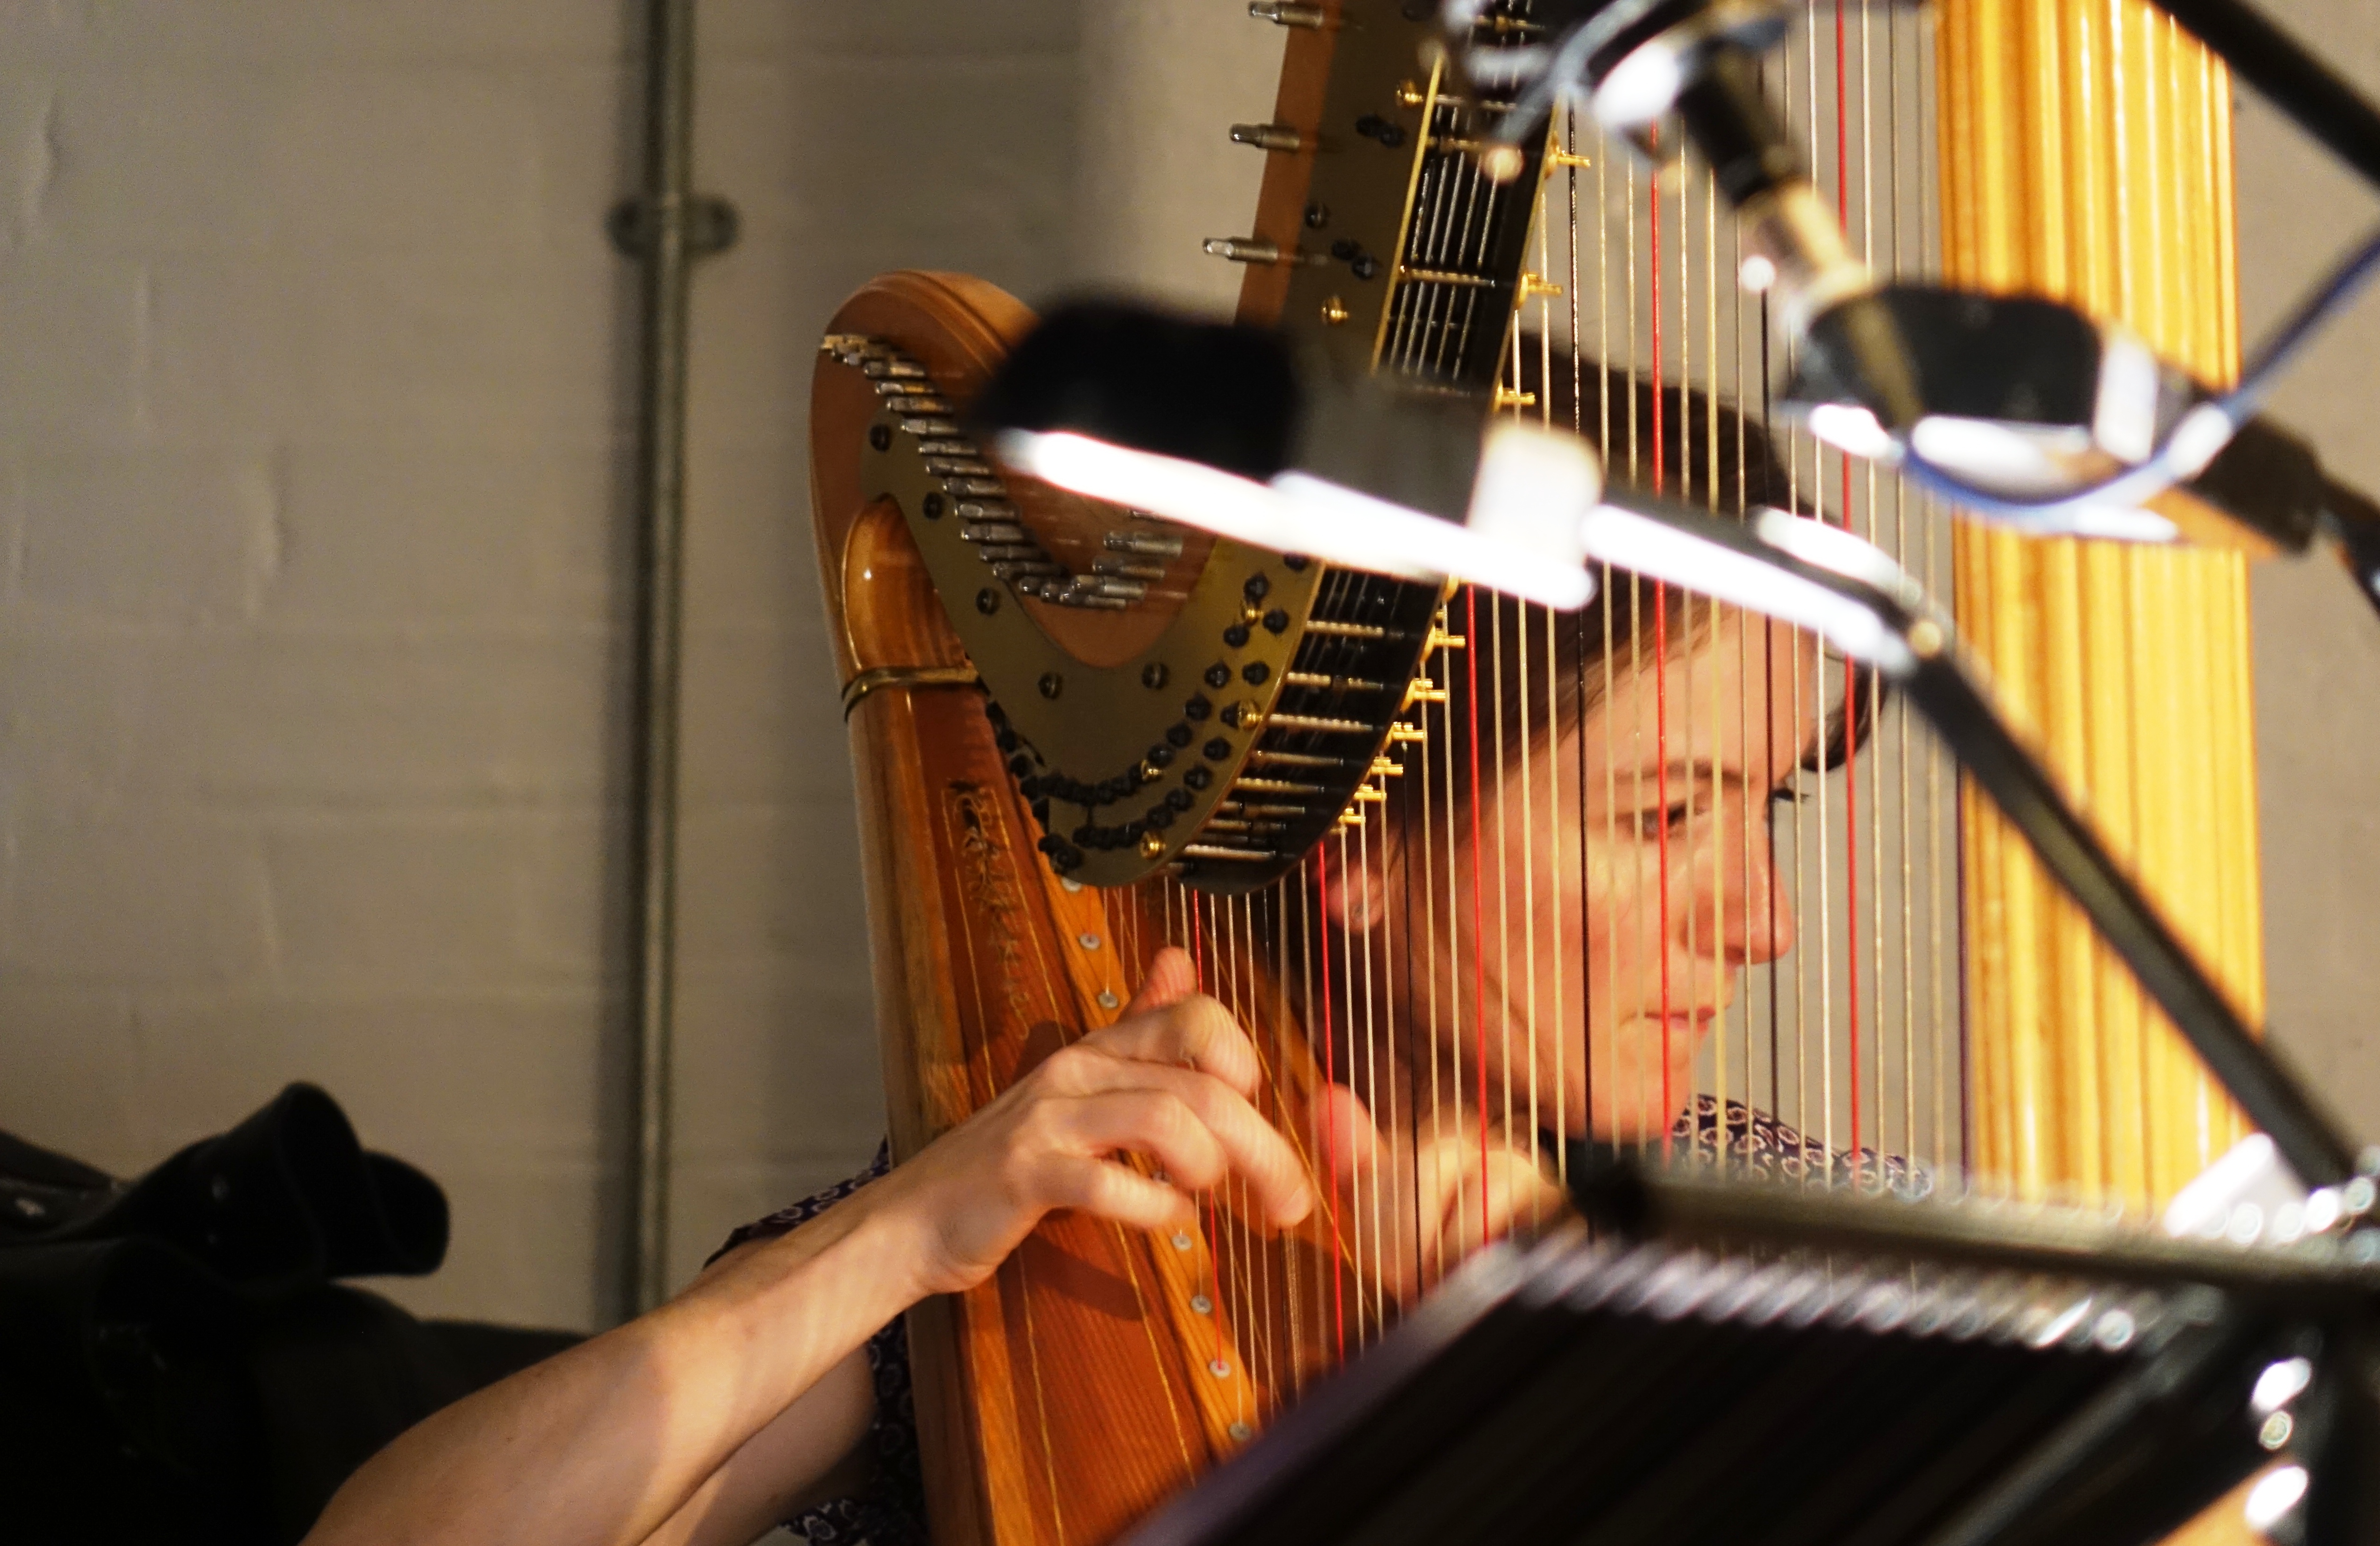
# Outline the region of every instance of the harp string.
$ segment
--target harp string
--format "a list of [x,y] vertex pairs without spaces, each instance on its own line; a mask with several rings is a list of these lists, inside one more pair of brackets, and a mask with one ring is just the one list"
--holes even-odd
[[[1350,1166],[1349,1134],[1276,1092],[1259,1097],[1267,1116],[1297,1123],[1323,1181],[1332,1285],[1253,1219],[1243,1182],[1206,1207],[1219,1262],[1218,1333],[1260,1380],[1250,1399],[1269,1413],[1318,1365],[1375,1336],[1410,1286],[1427,1289],[1493,1220],[1496,1144],[1559,1174],[1538,1135],[1591,1128],[1618,1111],[1647,1149],[1674,1147],[1672,1122],[1645,1120],[1655,1084],[1667,1117],[1712,1102],[1724,1154],[1751,1108],[1807,1132],[1815,1183],[1838,1153],[1920,1154],[1947,1177],[1969,1150],[1965,1035],[1949,827],[1958,810],[1938,747],[1852,662],[1814,676],[1815,639],[1609,572],[1622,590],[1592,620],[1464,590],[1445,620],[1468,644],[1460,662],[1433,651],[1411,714],[1426,735],[1386,798],[1362,802],[1319,853],[1260,894],[1222,900],[1164,881],[1148,904],[1148,933],[1179,939],[1276,1071],[1310,1047],[1322,1077],[1358,1095],[1396,1164]],[[1785,502],[1894,549],[1938,591],[1946,563],[1933,505],[1776,422],[1767,399],[1771,346],[1766,300],[1730,292],[1744,247],[1702,172],[1608,175],[1613,144],[1560,122],[1560,180],[1544,179],[1531,286],[1503,366],[1541,422],[1596,434],[1615,470],[1718,511],[1779,493],[1754,486],[1754,419],[1783,470]],[[1811,2],[1767,72],[1864,254],[1882,273],[1930,268],[1936,241],[1928,131],[1902,121],[1928,89],[1925,20]],[[1406,264],[1476,262],[1500,193],[1458,157],[1432,157],[1417,184]],[[1384,369],[1443,372],[1487,318],[1469,288],[1402,281],[1381,344]],[[1774,749],[1806,752],[1848,722],[1840,771],[1795,774],[1771,823],[1757,783],[1730,787],[1729,759],[1755,774]],[[1479,1196],[1432,1213],[1411,1163],[1451,1151],[1478,1165]],[[1459,103],[1433,103],[1427,130],[1446,138],[1467,128]],[[1556,336],[1572,352],[1567,413],[1555,408]],[[1731,427],[1688,410],[1733,399],[1742,408]],[[1112,927],[1145,964],[1139,927],[1127,908]],[[1559,219],[1566,285],[1548,286]],[[1813,940],[1792,949],[1783,931],[1796,913]],[[1641,1033],[1657,991],[1660,1033]],[[1603,359],[1589,406],[1584,373]]]
[[[1536,831],[1534,822],[1535,749],[1531,737],[1528,608],[1524,603],[1518,607],[1514,649],[1517,675],[1522,895],[1522,969],[1524,982],[1521,1030],[1525,1048],[1525,1109],[1528,1156],[1534,1169],[1538,1160],[1536,934],[1534,924]],[[1512,1136],[1511,971],[1508,953],[1503,968],[1507,1104],[1505,1132],[1508,1144]],[[1506,832],[1500,797],[1499,838],[1500,858],[1509,855],[1512,846]],[[1516,382],[1521,372],[1522,335],[1517,327],[1512,332],[1513,367]],[[1511,782],[1502,773],[1506,761],[1500,754],[1497,760],[1500,797]],[[1503,719],[1501,699],[1503,672],[1498,671],[1500,739]],[[1511,886],[1500,883],[1500,903],[1509,907]],[[1525,405],[1515,401],[1515,418],[1524,415]]]

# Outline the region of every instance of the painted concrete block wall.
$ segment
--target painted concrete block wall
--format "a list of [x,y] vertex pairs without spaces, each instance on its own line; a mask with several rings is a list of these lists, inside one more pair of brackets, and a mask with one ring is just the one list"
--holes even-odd
[[[59,0],[0,10],[0,1124],[128,1172],[242,1114],[288,1078],[314,1077],[341,1096],[370,1141],[427,1165],[455,1198],[458,1237],[446,1272],[395,1292],[424,1309],[578,1325],[603,1318],[622,1020],[628,272],[596,236],[603,211],[634,178],[634,6],[442,0]],[[675,1265],[683,1278],[726,1227],[861,1163],[880,1131],[843,738],[827,677],[806,516],[804,406],[811,342],[838,298],[887,266],[961,267],[1037,298],[1074,279],[1148,285],[1186,302],[1228,307],[1236,276],[1186,250],[1243,220],[1256,158],[1222,143],[1223,124],[1267,115],[1274,36],[1200,0],[887,1],[704,0],[699,140],[703,183],[739,203],[745,241],[700,272],[695,310]],[[2380,688],[2380,629],[2328,571],[2267,567],[2256,581],[2274,1018],[2366,1130],[2380,1132],[2370,1007],[2380,994],[2367,922],[2380,898],[2379,740],[2364,710]],[[2241,116],[2243,288],[2252,329],[2375,207],[2251,103]],[[2369,309],[2313,359],[2279,403],[2347,470],[2380,485],[2366,364],[2380,338]],[[2350,0],[2308,0],[2290,14],[2344,67],[2380,87],[2380,30]]]
[[[2271,1022],[2283,1044],[2362,1137],[2380,1140],[2380,621],[2327,560],[2259,566],[2253,580],[2259,758]],[[2242,92],[2238,129],[2241,297],[2247,338],[2253,339],[2380,216],[2380,201],[2260,100]],[[2367,491],[2380,491],[2380,298],[2367,294],[2288,376],[2270,410],[2313,440],[2331,468]],[[2269,10],[2366,93],[2380,93],[2380,11],[2357,0],[2294,0]]]
[[[421,1309],[563,1324],[597,1323],[616,1191],[622,970],[630,270],[601,239],[601,215],[634,178],[637,6],[445,0],[62,0],[0,12],[0,1126],[128,1172],[238,1117],[293,1077],[324,1083],[374,1144],[424,1164],[449,1187],[457,1232],[446,1271],[393,1291]],[[975,269],[1026,291],[1064,262],[1077,18],[1062,0],[985,6],[710,0],[702,8],[702,173],[745,213],[745,243],[699,276],[693,394],[677,1262],[688,1273],[727,1227],[864,1162],[880,1123],[845,761],[808,546],[803,410],[812,345],[832,303],[873,271],[901,263]]]

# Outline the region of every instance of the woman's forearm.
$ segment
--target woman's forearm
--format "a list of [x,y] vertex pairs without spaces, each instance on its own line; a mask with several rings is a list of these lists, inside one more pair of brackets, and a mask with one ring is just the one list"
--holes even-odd
[[[866,1369],[856,1367],[804,1397],[880,1328],[927,1294],[961,1293],[986,1280],[1051,1209],[1069,1208],[1127,1226],[1177,1230],[1196,1215],[1191,1195],[1236,1176],[1271,1223],[1293,1226],[1311,1208],[1311,1191],[1299,1157],[1249,1102],[1261,1066],[1254,1046],[1219,1002],[1196,994],[1188,955],[1167,947],[1121,1019],[1062,1047],[908,1162],[785,1237],[737,1250],[665,1308],[454,1406],[403,1436],[342,1487],[309,1540],[312,1546],[535,1541],[554,1546],[635,1546],[663,1531],[661,1546],[723,1546],[747,1540],[852,1447],[873,1407]],[[1126,1151],[1152,1156],[1168,1180],[1117,1161]]]
[[[864,1193],[790,1235],[738,1251],[663,1308],[453,1405],[406,1433],[360,1469],[336,1494],[309,1539],[310,1546],[370,1546],[395,1541],[493,1542],[533,1540],[563,1546],[630,1546],[648,1538],[738,1450],[917,1296],[914,1241]],[[860,1387],[856,1414],[820,1414],[820,1422],[865,1431],[867,1393]]]

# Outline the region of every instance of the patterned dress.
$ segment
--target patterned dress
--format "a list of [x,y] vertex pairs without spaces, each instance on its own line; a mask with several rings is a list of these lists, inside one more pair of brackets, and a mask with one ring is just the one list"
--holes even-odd
[[[858,1493],[828,1501],[784,1522],[787,1528],[820,1546],[927,1546],[924,1499],[905,1321],[897,1318],[865,1344],[877,1400],[868,1435],[874,1461],[871,1478]],[[1828,1181],[1868,1190],[1889,1189],[1912,1199],[1931,1192],[1932,1179],[1922,1167],[1899,1156],[1878,1156],[1872,1149],[1831,1152],[1823,1143],[1742,1103],[1704,1094],[1679,1116],[1670,1133],[1673,1144],[1691,1145],[1695,1157],[1761,1179]],[[798,1203],[735,1230],[719,1254],[752,1240],[780,1236],[812,1219],[888,1173],[888,1150],[882,1147],[863,1172]]]
[[[905,1319],[895,1318],[864,1345],[876,1397],[868,1439],[873,1460],[869,1480],[854,1495],[828,1500],[785,1521],[787,1528],[819,1546],[844,1546],[864,1541],[872,1546],[926,1546],[925,1507]],[[735,1230],[717,1255],[753,1240],[779,1236],[812,1220],[889,1172],[889,1149],[880,1146],[874,1159],[863,1172],[797,1203]]]

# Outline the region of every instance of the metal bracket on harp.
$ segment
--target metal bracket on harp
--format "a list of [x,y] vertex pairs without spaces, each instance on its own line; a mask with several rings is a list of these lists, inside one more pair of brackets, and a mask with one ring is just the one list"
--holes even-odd
[[878,666],[860,671],[844,685],[842,695],[842,714],[847,721],[859,702],[877,690],[889,688],[957,687],[983,687],[980,676],[972,666]]

